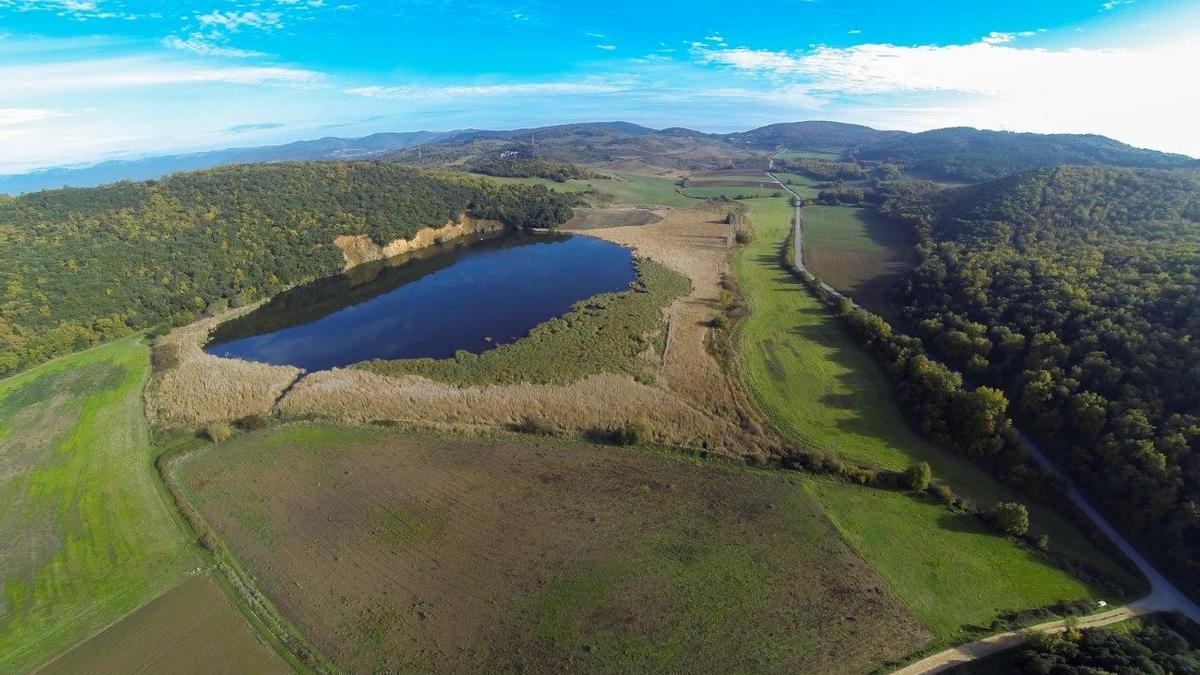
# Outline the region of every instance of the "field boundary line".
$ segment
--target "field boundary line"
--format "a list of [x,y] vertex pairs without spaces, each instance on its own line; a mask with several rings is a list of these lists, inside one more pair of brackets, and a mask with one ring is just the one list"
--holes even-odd
[[321,675],[341,673],[340,669],[326,657],[285,617],[256,585],[188,497],[187,491],[175,475],[178,464],[197,451],[199,447],[182,447],[163,453],[155,462],[156,468],[177,509],[191,528],[201,547],[211,553],[213,565],[223,578],[217,581],[226,592],[233,591],[234,603],[258,635],[291,666],[299,671]]

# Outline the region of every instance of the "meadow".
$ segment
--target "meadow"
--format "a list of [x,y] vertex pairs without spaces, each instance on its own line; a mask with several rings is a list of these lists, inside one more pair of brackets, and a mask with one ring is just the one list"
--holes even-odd
[[890,289],[903,273],[917,263],[913,239],[897,226],[886,222],[871,209],[853,207],[813,205],[804,209],[804,240],[805,264],[813,273],[873,311],[888,316],[890,304]]
[[801,197],[806,199],[817,197],[820,189],[818,186],[821,182],[804,175],[784,172],[775,172],[774,175],[790,189]]
[[592,190],[602,195],[613,204],[634,205],[654,205],[681,208],[695,207],[695,199],[681,194],[677,177],[615,171],[608,173],[609,179],[573,180],[563,183],[541,178],[516,178],[484,176],[485,178],[503,183],[526,185],[542,185],[553,191],[578,193]]
[[761,187],[726,185],[718,185],[716,186],[706,186],[681,188],[681,192],[684,196],[694,199],[710,199],[726,197],[732,199],[751,199],[776,196],[786,194],[783,188],[778,186],[766,187]]
[[153,464],[154,456],[142,407],[142,391],[149,369],[149,350],[138,335],[52,361],[0,383],[0,561],[0,672],[19,672],[39,664],[77,642],[93,634],[168,588],[182,571],[199,562],[159,483]]
[[[919,461],[929,462],[937,479],[986,508],[1001,500],[1031,501],[1025,496],[1012,492],[966,460],[925,441],[908,427],[891,395],[891,384],[872,358],[852,342],[833,317],[781,263],[781,248],[790,230],[792,210],[786,199],[751,201],[748,210],[757,238],[738,253],[733,266],[752,311],[737,327],[735,336],[743,377],[759,405],[780,432],[807,445],[862,463],[899,470]],[[947,643],[970,638],[973,626],[986,625],[1002,610],[1043,606],[1065,599],[1101,597],[1108,589],[1087,585],[1003,537],[981,530],[977,524],[902,492],[886,492],[815,481],[806,487],[848,539],[930,631]],[[1071,523],[1049,509],[1030,503],[1033,526],[1051,537],[1051,550],[1115,579],[1130,593],[1139,583],[1093,546]]]
[[865,672],[907,654],[930,637],[853,551],[791,476],[644,448],[628,449],[525,436],[462,437],[406,434],[380,427],[345,427],[299,423],[249,433],[191,456],[179,468],[186,492],[275,605],[339,666],[350,671],[686,672]]

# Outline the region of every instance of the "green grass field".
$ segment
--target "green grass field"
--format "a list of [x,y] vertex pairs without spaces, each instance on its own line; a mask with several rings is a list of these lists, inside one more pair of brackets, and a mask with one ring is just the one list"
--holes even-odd
[[486,178],[500,182],[528,185],[543,185],[551,190],[565,192],[581,192],[591,189],[609,196],[615,204],[640,205],[658,205],[676,207],[692,207],[696,202],[680,193],[676,178],[623,172],[612,172],[609,179],[575,180],[562,183],[540,178],[513,178],[485,176]]
[[[780,263],[780,250],[790,229],[792,210],[785,199],[750,201],[750,216],[759,236],[736,257],[734,268],[753,312],[739,324],[735,336],[745,378],[757,402],[781,432],[812,446],[861,462],[899,470],[916,461],[929,461],[935,476],[986,508],[999,500],[1030,501],[1008,490],[971,463],[924,441],[908,427],[892,397],[889,380],[871,357],[852,342],[833,317]],[[959,625],[987,623],[998,609],[1039,606],[1096,593],[1060,570],[1029,559],[1030,554],[1006,540],[958,521],[944,508],[922,505],[907,494],[836,486],[811,488],[838,526],[916,614],[943,639],[955,640]],[[1050,535],[1055,549],[1135,585],[1114,563],[1092,547],[1075,527],[1046,509],[1031,504],[1033,524]],[[937,585],[913,571],[938,575]],[[987,561],[986,565],[969,564],[972,557]]]
[[506,184],[535,185],[544,186],[553,191],[560,192],[569,192],[576,193],[585,191],[592,187],[592,181],[572,180],[561,182],[543,178],[531,177],[527,178],[515,177],[503,177],[480,174],[472,174],[480,177]]
[[658,205],[683,208],[694,206],[695,201],[680,194],[676,178],[629,173],[615,172],[610,180],[591,181],[592,186],[599,191],[611,195],[616,203],[634,205]]
[[800,174],[781,172],[776,172],[775,174],[779,180],[785,183],[794,192],[803,198],[816,198],[820,190],[817,186],[822,182]]
[[142,390],[149,368],[148,349],[136,336],[65,357],[0,382],[0,630],[0,672],[19,672],[37,665],[130,612],[171,585],[180,573],[197,562],[159,484],[143,411]]
[[789,150],[784,150],[774,156],[778,159],[787,160],[787,159],[806,158],[837,160],[841,157],[838,153],[830,152],[809,151]]
[[757,173],[753,174],[694,174],[689,177],[692,182],[712,182],[735,181],[756,181],[769,182],[770,178],[764,173]]
[[681,190],[683,195],[695,199],[705,199],[725,197],[734,198],[759,198],[775,196],[781,194],[786,194],[783,188],[778,186],[769,188],[729,186],[716,186],[712,187],[688,187]]

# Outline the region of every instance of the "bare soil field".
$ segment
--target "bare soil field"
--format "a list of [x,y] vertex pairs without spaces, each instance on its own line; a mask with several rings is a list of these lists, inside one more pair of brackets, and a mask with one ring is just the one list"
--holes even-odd
[[282,660],[256,636],[246,621],[212,580],[204,576],[189,576],[181,583],[37,671],[41,675],[88,673],[92,675],[123,675],[139,673],[171,673],[177,675],[240,675],[246,673],[283,675],[291,671]]
[[349,672],[865,672],[914,650],[929,638],[790,477],[664,454],[517,436],[472,439],[435,435],[408,435],[384,428],[293,424],[244,435],[196,453],[179,467],[186,492],[276,606],[331,659]]

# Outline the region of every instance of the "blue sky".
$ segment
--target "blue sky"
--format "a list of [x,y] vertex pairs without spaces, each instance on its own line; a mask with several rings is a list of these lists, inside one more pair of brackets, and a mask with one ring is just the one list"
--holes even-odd
[[713,131],[741,130],[776,121],[830,119],[912,130],[962,124],[1016,130],[1102,133],[1136,145],[1200,155],[1200,134],[1193,121],[1200,104],[1193,69],[1200,60],[1200,3],[1175,0],[1012,0],[1004,2],[781,0],[755,2],[648,0],[633,2],[273,0],[230,2],[143,2],[136,0],[0,0],[0,173],[170,152],[270,143],[321,136],[424,129],[491,128],[620,119],[656,126],[684,126]]

